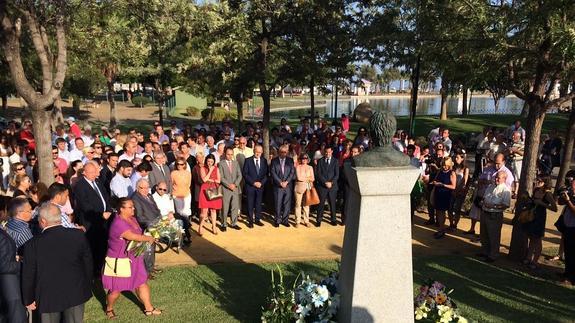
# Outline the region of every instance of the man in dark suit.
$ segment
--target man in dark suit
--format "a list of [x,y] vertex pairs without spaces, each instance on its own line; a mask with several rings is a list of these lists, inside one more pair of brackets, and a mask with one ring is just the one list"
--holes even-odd
[[282,145],[279,149],[278,154],[279,156],[273,159],[271,163],[270,171],[272,179],[275,205],[275,219],[274,226],[277,227],[281,224],[289,228],[289,215],[291,207],[291,200],[293,191],[292,187],[292,183],[295,178],[295,168],[293,159],[287,156],[289,148],[288,145]]
[[[149,194],[150,186],[149,182],[144,178],[140,178],[136,184],[136,191],[132,197],[136,211],[136,218],[143,230],[154,224],[161,219],[161,213],[154,201],[152,196]],[[154,268],[155,260],[155,251],[153,247],[144,254],[144,260],[147,272],[151,274],[151,273],[159,271]]]
[[155,154],[154,158],[154,162],[152,164],[152,171],[148,174],[150,185],[151,187],[155,187],[159,182],[165,182],[167,186],[168,192],[166,193],[171,193],[172,185],[170,174],[170,170],[166,163],[166,155],[162,152],[160,152]]
[[99,167],[97,163],[91,161],[86,163],[83,170],[83,175],[78,181],[73,190],[74,198],[75,223],[82,226],[86,229],[86,235],[92,252],[95,277],[100,277],[101,271],[107,250],[108,227],[108,223],[111,213],[111,207],[109,195],[102,185],[97,179],[99,172]]
[[106,164],[101,170],[99,175],[99,179],[103,186],[110,195],[110,183],[113,177],[115,176],[119,158],[118,154],[114,153],[111,153],[106,155]]
[[84,305],[91,297],[92,258],[88,242],[80,230],[65,228],[61,226],[61,211],[54,205],[49,203],[41,206],[38,213],[40,226],[43,230],[41,234],[26,243],[24,247],[24,260],[22,278],[22,291],[24,304],[31,310],[38,310],[41,322],[56,323],[70,323],[83,322]]
[[247,199],[248,227],[252,229],[254,223],[259,226],[263,226],[261,219],[261,206],[264,188],[267,181],[268,173],[268,167],[267,160],[262,156],[263,148],[260,144],[254,147],[254,156],[245,159],[243,170],[243,176],[245,183],[245,188]]
[[0,317],[0,322],[8,322],[23,323],[28,322],[26,313],[26,309],[23,305],[20,284],[20,264],[18,260],[16,244],[9,234],[4,230],[0,228]]
[[320,201],[317,210],[316,226],[319,227],[323,217],[324,205],[327,198],[330,207],[331,219],[331,225],[337,225],[336,214],[336,202],[338,186],[337,184],[339,177],[339,168],[337,159],[333,157],[333,151],[332,147],[326,147],[325,152],[325,156],[318,161],[315,172],[316,185]]

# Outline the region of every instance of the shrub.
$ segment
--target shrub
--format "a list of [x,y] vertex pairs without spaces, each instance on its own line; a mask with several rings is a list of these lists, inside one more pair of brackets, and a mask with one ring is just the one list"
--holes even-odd
[[201,112],[197,107],[189,106],[186,109],[187,116],[194,117],[200,116],[200,112]]
[[144,96],[135,96],[137,97],[133,97],[131,101],[134,106],[144,107],[146,105],[152,103],[152,100]]
[[[233,110],[228,111],[222,108],[216,108],[213,112],[214,112],[213,119],[214,123],[216,121],[221,121],[225,119],[237,119],[237,111],[231,111]],[[201,111],[201,115],[204,120],[210,120],[211,112],[212,114],[212,109],[211,108],[207,108]]]

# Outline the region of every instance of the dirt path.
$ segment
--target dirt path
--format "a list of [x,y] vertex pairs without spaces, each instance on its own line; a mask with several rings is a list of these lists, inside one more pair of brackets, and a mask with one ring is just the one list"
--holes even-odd
[[[202,238],[194,233],[192,245],[183,249],[179,254],[170,251],[157,255],[158,263],[164,265],[188,264],[192,265],[225,262],[246,262],[250,263],[271,262],[282,262],[324,259],[340,259],[344,230],[343,226],[334,227],[324,224],[320,228],[294,227],[287,228],[283,227],[275,228],[267,221],[264,227],[257,227],[249,230],[244,223],[240,224],[242,231],[229,230],[216,236],[207,231]],[[414,257],[434,255],[473,255],[479,251],[480,242],[472,242],[470,236],[462,234],[470,225],[470,219],[464,218],[460,221],[458,233],[450,234],[440,240],[433,239],[433,227],[423,226],[427,214],[418,214],[414,220],[412,236],[413,253]],[[547,221],[547,228],[543,248],[557,247],[560,237],[553,225],[560,213],[549,213]],[[502,245],[501,252],[507,253],[510,241],[512,228],[511,223],[512,214],[506,213],[502,233]],[[192,229],[197,230],[195,222]]]

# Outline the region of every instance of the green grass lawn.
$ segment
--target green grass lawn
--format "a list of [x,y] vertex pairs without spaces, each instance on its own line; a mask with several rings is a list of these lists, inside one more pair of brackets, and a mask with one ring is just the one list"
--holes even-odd
[[[414,259],[414,282],[416,288],[430,278],[441,281],[454,290],[451,295],[458,305],[463,315],[472,321],[489,322],[562,322],[572,321],[575,316],[575,291],[555,284],[551,281],[535,278],[516,270],[502,268],[480,262],[474,259],[462,256],[437,256]],[[270,270],[276,268],[274,264],[216,264],[192,267],[184,266],[168,268],[155,280],[151,281],[154,304],[165,311],[162,316],[148,319],[157,322],[257,322],[266,299],[270,285]],[[290,263],[280,265],[288,281],[293,281],[299,272],[304,271],[311,276],[320,278],[337,269],[338,264],[334,261]],[[145,318],[134,301],[135,297],[122,296],[119,300],[115,310],[120,322],[139,322]],[[102,308],[103,292],[99,291],[87,304],[85,318],[86,322],[102,322],[106,321]],[[390,290],[389,295],[393,298],[394,291]]]

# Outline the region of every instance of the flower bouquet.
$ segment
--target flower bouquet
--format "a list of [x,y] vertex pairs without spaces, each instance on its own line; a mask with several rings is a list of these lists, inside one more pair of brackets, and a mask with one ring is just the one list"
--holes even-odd
[[453,290],[446,291],[446,287],[441,283],[436,281],[431,280],[421,286],[418,294],[415,299],[415,320],[425,322],[456,322],[465,323],[468,321],[465,318],[459,315],[456,304],[449,296]]
[[[169,245],[170,245],[174,242],[178,242],[181,241],[183,230],[182,225],[178,221],[170,220],[166,217],[160,220],[155,224],[150,226],[144,231],[144,235],[151,236],[158,240],[161,240]],[[132,252],[135,257],[138,257],[151,248],[152,248],[152,244],[148,242],[130,241],[127,247],[127,251]]]
[[[279,283],[275,282],[274,272],[272,270],[272,294],[269,299],[269,304],[267,308],[264,308],[261,319],[263,323],[272,322],[295,322],[299,323],[310,322],[335,322],[340,301],[340,297],[337,291],[337,273],[332,274],[318,283],[303,274],[297,277],[291,288],[287,288],[284,284],[282,273],[278,266],[279,276]],[[304,277],[298,284],[299,277]]]

